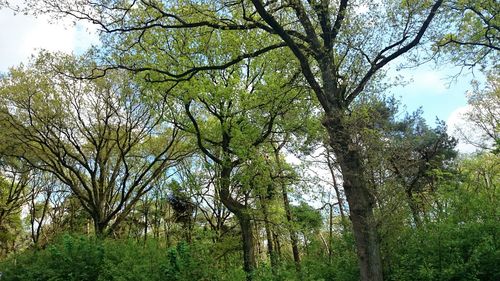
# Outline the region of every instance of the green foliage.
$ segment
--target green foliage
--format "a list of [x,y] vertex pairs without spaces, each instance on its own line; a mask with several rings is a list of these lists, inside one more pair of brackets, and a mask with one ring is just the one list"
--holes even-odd
[[0,169],[0,258],[8,254],[15,249],[15,245],[22,233],[21,207],[24,199],[24,182],[17,180],[17,182],[12,182],[17,179],[14,177],[8,178],[4,178]]
[[335,233],[332,242],[332,256],[330,261],[323,251],[323,244],[317,240],[312,242],[309,247],[310,254],[304,257],[303,263],[305,272],[306,280],[322,280],[326,281],[330,280],[341,281],[355,281],[359,280],[359,272],[355,247],[354,240],[352,232],[348,231],[341,234]]
[[499,7],[498,1],[492,0],[454,0],[448,2],[446,6],[446,14],[445,33],[438,41],[436,45],[438,49],[446,54],[458,65],[471,67],[479,65],[483,68],[488,68],[489,65],[493,70],[498,67],[499,34],[500,18],[498,15]]
[[32,252],[28,251],[4,261],[0,265],[3,271],[2,280],[17,281],[27,280],[46,281],[61,281],[65,280],[74,281],[111,281],[142,280],[146,281],[163,280],[181,281],[196,280],[225,280],[217,277],[220,272],[213,267],[213,260],[209,253],[207,248],[192,246],[181,243],[176,247],[167,249],[163,247],[156,241],[143,245],[130,240],[101,240],[93,238],[65,235],[52,245],[43,250]]
[[4,270],[2,280],[34,280],[38,281],[45,280],[61,281],[66,280],[74,281],[78,280],[85,281],[97,280],[101,270],[101,266],[103,259],[103,250],[102,243],[94,239],[88,239],[76,237],[63,236],[56,244],[49,246],[43,251],[27,252],[18,256],[13,257],[2,264]]
[[320,212],[304,202],[302,202],[297,206],[292,206],[291,210],[295,221],[299,229],[310,231],[318,230],[323,224],[322,219]]
[[497,154],[500,152],[500,122],[499,118],[500,114],[500,75],[495,72],[490,72],[487,77],[487,81],[484,87],[480,87],[480,83],[476,81],[472,82],[473,89],[468,94],[468,103],[470,110],[464,115],[468,122],[468,128],[460,128],[459,131],[462,135],[467,143],[471,144],[483,150],[492,151]]
[[[43,250],[31,251],[26,251],[0,263],[3,274],[2,281],[61,281],[65,280],[74,281],[161,281],[166,280],[173,281],[212,280],[229,281],[246,279],[242,269],[239,255],[225,254],[221,256],[214,254],[218,249],[211,244],[200,241],[189,245],[183,242],[174,247],[168,248],[163,247],[160,241],[150,240],[145,244],[130,240],[102,240],[91,237],[64,235]],[[347,236],[336,236],[333,244],[334,256],[332,262],[328,263],[322,255],[321,243],[317,241],[311,243],[311,255],[305,256],[304,263],[305,267],[304,272],[305,280],[310,281],[326,280],[353,281],[358,279],[356,258],[352,236],[348,234]],[[298,280],[292,260],[283,259],[276,271],[276,275],[272,274],[271,268],[266,264],[262,264],[254,273],[255,280],[262,281],[287,281]]]
[[[322,214],[304,202],[292,208],[293,225],[283,224],[285,215],[277,190],[299,177],[268,158],[278,144],[308,153],[325,132],[320,123],[316,97],[326,111],[328,134],[339,162],[345,161],[342,151],[357,150],[362,168],[349,170],[349,165],[342,165],[343,176],[356,175],[367,181],[367,197],[378,200],[357,206],[358,201],[349,199],[352,209],[369,211],[358,223],[371,225],[372,206],[380,219],[386,277],[391,280],[500,280],[495,265],[499,264],[497,212],[498,158],[488,154],[462,162],[459,177],[449,169],[455,141],[447,136],[445,126],[428,127],[419,112],[397,121],[397,101],[368,94],[384,90],[382,67],[417,45],[427,46],[429,32],[422,36],[433,16],[450,21],[455,29],[437,41],[458,64],[474,65],[490,57],[498,42],[497,4],[490,0],[466,0],[446,1],[449,14],[441,14],[440,1],[401,0],[348,2],[345,12],[331,1],[297,1],[279,8],[282,1],[269,1],[264,8],[275,22],[269,25],[259,8],[243,1],[236,6],[225,1],[133,1],[71,1],[39,0],[29,9],[65,13],[98,24],[107,31],[101,34],[102,45],[81,58],[43,53],[30,66],[15,68],[0,80],[0,126],[10,146],[17,146],[34,167],[56,174],[74,192],[47,224],[55,225],[57,219],[71,218],[71,232],[80,230],[89,217],[78,213],[79,207],[94,219],[98,235],[110,223],[109,234],[139,238],[143,243],[131,240],[100,240],[95,238],[64,236],[43,250],[22,252],[1,263],[4,280],[242,280],[240,233],[235,220],[220,203],[251,218],[256,229],[248,229],[257,242],[263,241],[259,201],[270,214],[263,219],[271,224],[280,264],[268,266],[263,243],[256,243],[258,267],[251,275],[257,280],[298,280],[288,249],[290,232],[298,232],[304,280],[359,280],[353,236],[348,229],[325,240]],[[195,165],[188,160],[182,169],[176,161],[197,145],[209,171],[196,179],[189,174]],[[150,197],[149,188],[164,175],[172,157],[176,179],[159,192],[164,198]],[[499,97],[495,81],[493,97],[477,95],[470,102],[479,113]],[[16,206],[9,222],[19,233],[23,231],[19,211],[22,206]],[[7,232],[0,222],[0,240],[14,242],[17,232]],[[176,137],[173,127],[186,132],[187,136],[167,147],[170,139]],[[189,233],[186,243],[162,245],[181,240],[180,222]],[[96,79],[72,79],[71,76],[87,76],[88,66]],[[123,220],[130,223],[119,234],[114,226]],[[410,214],[402,200],[407,200],[416,223],[407,223]],[[497,145],[498,125],[488,126]],[[438,21],[431,31],[444,35]],[[478,115],[479,124],[492,123]],[[423,52],[414,52],[415,64]],[[377,242],[364,250],[378,249]],[[5,203],[1,193],[0,210]]]
[[497,266],[500,262],[500,256],[499,243],[496,237],[500,230],[498,224],[492,221],[486,222],[467,222],[459,224],[446,221],[432,224],[420,229],[409,229],[396,241],[390,257],[389,267],[389,280],[467,280],[500,280],[500,271]]
[[386,238],[386,269],[389,280],[498,280],[500,276],[500,271],[497,266],[500,262],[500,244],[497,237],[500,232],[500,226],[498,222],[498,191],[495,187],[498,183],[500,174],[497,155],[488,153],[461,160],[458,164],[459,174],[452,178],[442,182],[435,199],[436,203],[431,205],[427,220],[424,224],[416,228],[407,226],[391,232],[392,238]]

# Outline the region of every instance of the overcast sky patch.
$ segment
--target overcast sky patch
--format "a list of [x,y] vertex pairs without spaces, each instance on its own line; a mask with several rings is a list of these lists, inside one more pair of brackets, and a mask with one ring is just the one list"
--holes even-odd
[[5,72],[10,67],[18,65],[23,62],[27,62],[31,55],[35,54],[42,49],[53,51],[58,51],[68,53],[82,53],[92,44],[96,44],[98,40],[95,31],[92,27],[81,24],[75,25],[68,21],[59,21],[56,23],[48,23],[49,18],[45,16],[40,16],[36,18],[34,16],[19,14],[14,15],[13,11],[5,9],[1,9],[0,14],[0,71]]

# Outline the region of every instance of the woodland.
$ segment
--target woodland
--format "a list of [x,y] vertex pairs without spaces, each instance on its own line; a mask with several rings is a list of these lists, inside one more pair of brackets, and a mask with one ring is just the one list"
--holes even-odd
[[[14,3],[0,0],[0,7],[32,15],[48,15],[56,22],[66,20],[92,25],[98,29],[99,43],[79,55],[44,51],[34,54],[29,62],[0,73],[0,280],[80,281],[129,280],[255,280],[311,281],[500,280],[499,218],[500,144],[499,2],[491,0],[267,0],[25,0]],[[411,69],[423,64],[459,66],[450,83],[469,72],[482,72],[486,81],[474,81],[467,90],[468,105],[467,126],[458,131],[461,140],[476,148],[475,153],[459,153],[457,142],[441,119],[430,125],[420,110],[408,112],[390,89],[406,82],[389,77],[389,69]]]

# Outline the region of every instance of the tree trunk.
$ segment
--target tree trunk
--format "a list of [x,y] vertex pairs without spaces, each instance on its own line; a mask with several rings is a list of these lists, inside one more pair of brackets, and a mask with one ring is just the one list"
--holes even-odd
[[[144,231],[143,229],[144,235],[144,243],[148,242],[147,241],[148,229],[149,219],[148,214],[149,216],[149,210],[147,209],[145,209],[144,216]],[[147,203],[148,202],[144,203],[147,204]],[[149,207],[144,207],[147,208]]]
[[[303,280],[303,277],[301,267],[301,262],[300,253],[298,245],[298,239],[297,234],[292,225],[293,223],[293,219],[290,206],[287,189],[286,185],[282,182],[280,182],[284,208],[287,221],[289,225],[289,230],[293,256],[296,270],[299,280]],[[280,175],[282,171],[281,162],[279,155],[279,149],[274,148],[274,156],[280,172]]]
[[414,222],[416,227],[420,227],[421,223],[417,202],[416,202],[412,192],[410,188],[406,188],[408,189],[405,191],[409,207],[411,211]]
[[256,263],[254,249],[254,242],[252,230],[252,223],[249,215],[244,214],[240,214],[242,215],[237,216],[240,224],[242,234],[243,250],[244,265],[244,269],[246,273],[246,281],[252,281],[253,277],[253,273],[256,266]]
[[247,207],[236,200],[231,196],[230,189],[230,183],[232,167],[222,167],[220,178],[220,189],[219,193],[220,199],[224,206],[237,217],[241,229],[243,246],[244,270],[246,273],[246,280],[251,281],[253,278],[254,269],[256,268],[256,263],[254,249],[254,241],[253,237],[251,215],[247,212],[249,211]]
[[94,225],[94,227],[95,235],[98,237],[103,238],[107,236],[109,232],[108,231],[108,223],[102,221],[98,214],[94,214],[92,217]]
[[[36,249],[37,248],[39,247],[39,240],[41,233],[46,214],[49,207],[50,199],[51,195],[51,191],[48,191],[45,199],[44,202],[41,213],[41,216],[37,222],[36,217],[36,206],[35,197],[39,194],[35,194],[35,192],[32,192],[31,202],[32,206],[31,205],[32,210],[31,221],[31,232],[32,240]],[[35,228],[35,223],[37,224]]]
[[275,248],[274,246],[277,261],[281,260],[282,254],[281,249],[281,245],[280,240],[277,233],[273,231],[273,240],[275,243]]
[[350,218],[352,222],[354,236],[356,244],[359,267],[360,267],[360,279],[363,281],[382,281],[383,277],[380,250],[377,229],[377,224],[373,212],[375,201],[374,197],[367,183],[364,179],[364,170],[362,164],[362,157],[359,153],[357,144],[353,143],[351,134],[349,129],[344,122],[345,120],[341,113],[337,113],[335,118],[334,114],[329,114],[323,123],[328,131],[331,145],[341,169],[343,180],[344,189],[349,206]]
[[292,213],[291,212],[290,205],[288,197],[288,194],[286,190],[286,186],[282,183],[282,192],[284,204],[285,212],[287,220],[287,221],[290,225],[289,230],[292,247],[292,251],[296,270],[299,277],[299,280],[303,280],[303,278],[301,268],[301,262],[300,253],[298,245],[298,239],[296,231],[294,230],[292,225],[293,221]]
[[267,248],[270,260],[271,268],[274,277],[278,274],[276,272],[278,264],[277,255],[274,248],[274,241],[271,228],[269,221],[269,215],[266,202],[264,201],[262,205],[264,217],[264,222],[266,235],[267,243]]

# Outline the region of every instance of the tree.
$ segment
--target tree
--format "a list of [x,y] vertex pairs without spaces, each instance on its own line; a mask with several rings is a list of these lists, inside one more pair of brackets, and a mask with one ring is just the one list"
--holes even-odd
[[0,256],[5,256],[11,252],[16,250],[16,244],[19,239],[19,233],[22,228],[21,225],[21,208],[26,201],[29,190],[28,186],[31,179],[29,175],[29,171],[24,170],[24,167],[19,167],[14,168],[2,165],[0,171]]
[[407,116],[399,125],[399,130],[396,130],[395,135],[391,140],[392,151],[390,153],[389,160],[390,166],[389,170],[394,174],[403,188],[415,224],[420,227],[422,214],[425,218],[424,204],[422,202],[426,193],[432,194],[436,192],[436,171],[443,173],[447,172],[450,168],[452,160],[456,157],[457,153],[454,148],[458,142],[446,133],[446,125],[439,122],[437,127],[433,129],[428,127],[421,115],[421,111],[417,111],[412,115]]
[[499,171],[498,157],[490,153],[467,156],[456,161],[457,172],[452,174],[437,183],[438,187],[434,194],[436,203],[427,206],[431,215],[429,220],[423,221],[421,226],[417,228],[410,225],[393,227],[391,235],[386,241],[386,261],[390,264],[388,276],[390,280],[496,280],[500,275],[500,271],[493,264],[500,260],[498,241],[494,238],[499,230],[497,219],[498,209],[498,195]]
[[469,93],[468,100],[469,109],[463,117],[472,126],[457,129],[466,142],[475,146],[483,150],[492,151],[496,153],[500,152],[500,122],[499,118],[500,114],[500,93],[499,76],[492,73],[487,78],[487,84],[482,90],[477,82],[473,82],[473,90]]
[[7,223],[10,217],[19,213],[23,205],[27,200],[29,192],[29,185],[32,180],[30,174],[31,170],[24,165],[18,162],[8,164],[4,163],[0,166],[0,228],[5,229],[6,225],[3,223]]
[[76,198],[93,219],[96,235],[110,235],[116,227],[127,215],[139,199],[152,188],[154,182],[165,173],[172,164],[186,153],[179,145],[178,130],[169,125],[164,105],[151,106],[141,101],[141,95],[145,95],[139,84],[135,83],[124,73],[118,71],[102,79],[89,81],[75,80],[53,69],[57,67],[78,71],[78,62],[71,58],[65,58],[55,62],[49,54],[42,54],[35,63],[27,67],[14,68],[0,83],[0,97],[3,105],[0,111],[0,121],[12,143],[21,147],[13,156],[19,157],[38,169],[52,173],[61,181],[69,187]]
[[[290,72],[282,71],[279,78],[272,70],[276,69],[277,62],[271,58],[267,57],[253,60],[247,60],[244,64],[217,71],[209,72],[192,80],[186,95],[182,97],[183,107],[188,118],[187,123],[177,122],[180,127],[193,135],[200,150],[207,157],[207,162],[216,172],[215,184],[216,196],[237,219],[240,226],[243,245],[244,269],[247,274],[247,280],[251,280],[256,264],[254,251],[253,218],[254,210],[252,206],[252,202],[259,192],[267,187],[266,183],[255,181],[256,176],[266,172],[259,171],[260,167],[261,148],[268,139],[276,124],[288,109],[298,106],[302,91],[298,91],[288,88],[286,83],[295,78]],[[278,97],[269,94],[278,91],[284,93]]]
[[[87,20],[98,25],[104,33],[103,66],[95,69],[91,76],[102,76],[111,69],[121,68],[136,72],[148,72],[147,80],[151,82],[162,82],[188,80],[201,71],[227,68],[247,59],[280,49],[287,48],[294,56],[307,83],[324,110],[323,124],[330,138],[329,142],[340,166],[356,242],[362,280],[383,280],[376,223],[373,216],[374,198],[366,179],[360,149],[352,140],[355,136],[346,121],[350,113],[350,105],[361,94],[370,90],[373,80],[386,65],[419,46],[431,24],[437,17],[442,0],[426,1],[351,2],[346,0],[336,2],[326,1],[301,1],[297,0],[264,2],[260,0],[223,2],[211,1],[181,1],[177,2],[145,1],[136,2],[110,1],[46,1],[31,2],[30,9],[64,15],[69,15],[80,20]],[[243,45],[234,46],[228,41],[222,47],[233,50],[217,57],[217,61],[212,60],[213,50],[219,47],[217,40],[211,41],[211,35],[217,36],[223,33],[246,39]],[[195,43],[191,43],[193,38],[200,39]]]
[[55,176],[47,172],[44,172],[33,169],[33,182],[31,183],[28,203],[29,213],[27,220],[29,220],[31,238],[35,248],[40,246],[40,238],[42,234],[42,230],[47,221],[48,214],[51,208],[56,206],[51,206],[51,197],[57,192],[56,187],[59,182],[57,180]]
[[441,51],[450,56],[452,60],[459,66],[472,67],[479,65],[484,69],[490,63],[494,68],[498,66],[498,53],[500,50],[500,22],[499,11],[500,7],[497,1],[485,0],[454,0],[447,2],[445,6],[449,20],[447,28],[447,33],[439,39],[436,45],[438,51]]

